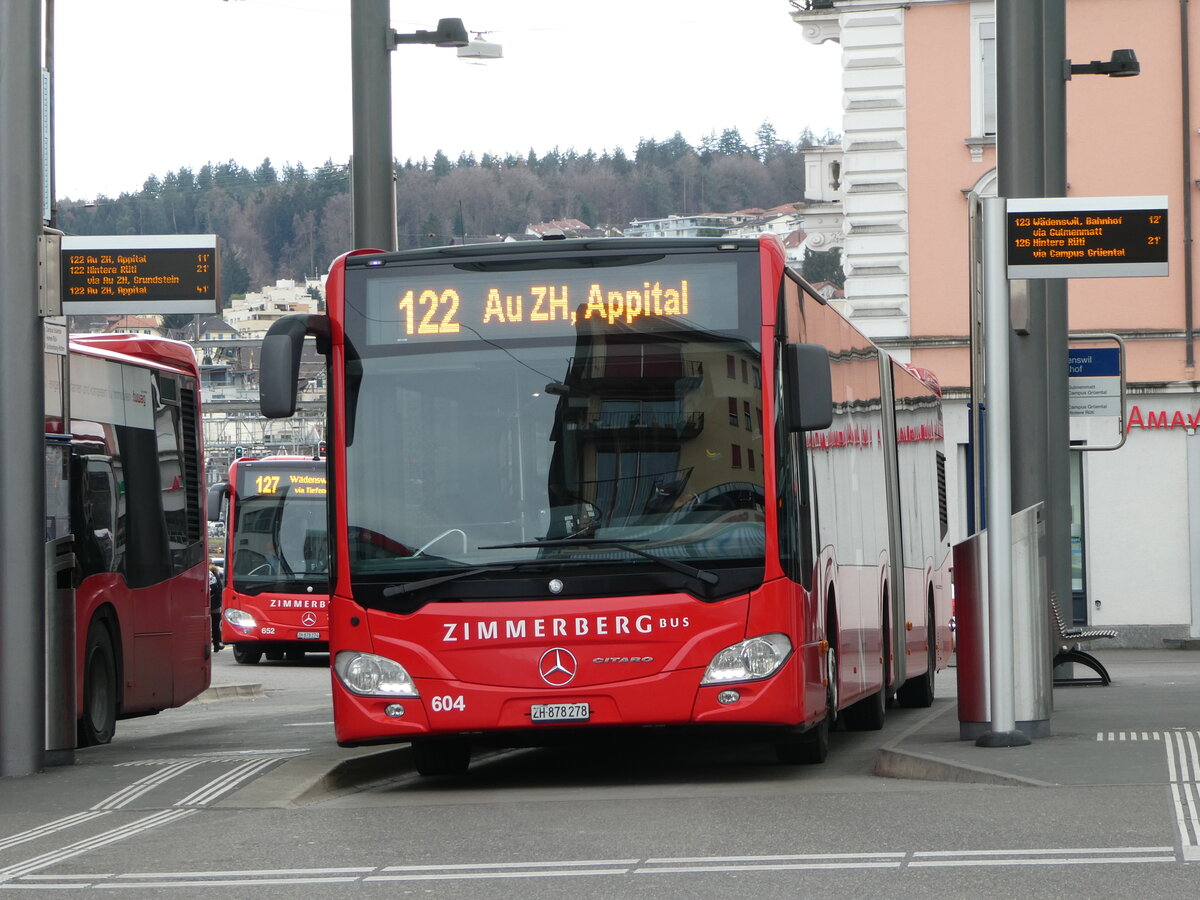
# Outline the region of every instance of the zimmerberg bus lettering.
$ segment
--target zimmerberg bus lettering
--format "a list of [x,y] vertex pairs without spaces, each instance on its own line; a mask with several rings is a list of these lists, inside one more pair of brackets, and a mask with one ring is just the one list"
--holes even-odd
[[556,637],[574,637],[649,634],[658,631],[690,627],[690,618],[686,616],[656,617],[644,614],[634,617],[620,615],[589,617],[560,617],[527,619],[483,620],[472,622],[443,622],[443,642],[487,642],[500,640],[500,622],[504,625],[504,638],[513,639]]
[[272,598],[269,604],[269,608],[302,609],[322,609],[326,608],[328,604],[328,600],[307,599],[288,599]]

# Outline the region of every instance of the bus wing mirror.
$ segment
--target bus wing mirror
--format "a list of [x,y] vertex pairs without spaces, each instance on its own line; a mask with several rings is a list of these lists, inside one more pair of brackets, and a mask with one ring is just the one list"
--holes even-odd
[[831,427],[833,415],[832,387],[829,352],[824,346],[815,344],[788,344],[785,348],[784,373],[785,382],[784,387],[785,411],[788,429],[793,432],[818,431]]
[[229,485],[226,481],[209,486],[207,497],[207,519],[211,522],[222,521],[225,503],[229,493]]
[[318,352],[328,353],[330,331],[328,318],[324,316],[296,314],[282,317],[273,323],[264,337],[260,357],[260,407],[262,415],[268,418],[288,418],[295,412],[299,370],[305,337],[309,334],[316,335]]

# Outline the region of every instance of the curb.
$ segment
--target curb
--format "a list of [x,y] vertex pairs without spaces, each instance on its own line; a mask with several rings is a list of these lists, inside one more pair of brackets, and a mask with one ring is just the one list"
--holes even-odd
[[957,708],[957,702],[953,702],[924,716],[887,744],[878,750],[873,773],[879,777],[900,779],[1031,787],[1051,787],[1049,783],[1013,775],[977,766],[948,761],[933,755],[903,749],[901,745],[913,734],[927,727],[930,723]]
[[875,776],[902,779],[1024,787],[1052,787],[1048,782],[1007,774],[984,768],[949,762],[932,756],[899,749],[893,745],[879,749],[874,772]]
[[199,702],[213,702],[234,699],[264,698],[265,694],[262,683],[246,683],[244,684],[230,684],[212,685],[193,699]]
[[289,805],[302,806],[344,791],[364,789],[369,785],[383,780],[413,774],[411,746],[406,743],[398,747],[374,751],[335,762],[323,773],[302,787],[288,798]]
[[269,771],[218,803],[220,807],[243,808],[296,808],[326,799],[337,794],[367,788],[370,784],[413,774],[410,745],[406,743],[381,750],[341,750],[331,749],[296,757]]

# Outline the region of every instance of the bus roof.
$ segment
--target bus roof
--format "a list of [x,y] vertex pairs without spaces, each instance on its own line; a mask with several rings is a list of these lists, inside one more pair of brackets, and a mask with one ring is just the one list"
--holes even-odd
[[183,342],[161,337],[133,334],[77,334],[70,337],[71,350],[136,363],[148,362],[183,370],[198,376],[196,357],[191,347]]

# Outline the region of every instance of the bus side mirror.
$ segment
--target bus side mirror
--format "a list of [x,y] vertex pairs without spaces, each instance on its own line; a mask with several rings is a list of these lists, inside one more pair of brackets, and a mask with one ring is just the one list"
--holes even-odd
[[229,484],[225,482],[210,485],[207,495],[207,519],[211,522],[218,522],[223,520],[224,506],[229,494]]
[[304,340],[307,334],[317,335],[317,351],[324,353],[328,352],[330,327],[326,316],[296,314],[282,317],[272,324],[264,337],[260,357],[260,408],[263,416],[270,418],[288,418],[295,412],[299,370]]
[[830,427],[833,419],[833,405],[830,360],[827,348],[816,344],[787,344],[784,349],[784,395],[786,422],[790,432],[819,431]]

